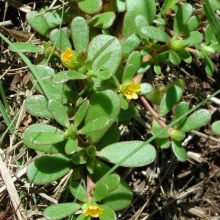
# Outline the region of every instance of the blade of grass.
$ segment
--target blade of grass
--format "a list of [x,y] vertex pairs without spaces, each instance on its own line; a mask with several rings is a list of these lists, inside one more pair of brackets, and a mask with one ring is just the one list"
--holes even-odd
[[0,111],[3,118],[10,132],[13,133],[14,131],[14,126],[9,116],[8,115],[8,114],[6,110],[1,101],[0,102]]
[[0,37],[9,45],[12,47],[12,48],[21,58],[27,65],[31,71],[31,72],[33,75],[33,76],[38,83],[46,98],[49,100],[50,97],[46,87],[43,82],[36,70],[28,58],[20,51],[15,47],[13,43],[8,40],[5,36],[0,33]]
[[10,111],[9,112],[9,107],[7,101],[4,89],[2,83],[1,79],[0,82],[0,93],[2,100],[5,110],[5,111],[8,115]]
[[203,7],[207,18],[210,24],[214,34],[219,44],[220,44],[220,22],[217,18],[209,2],[209,0],[204,0],[204,2]]
[[213,97],[220,93],[220,89],[219,89],[211,95],[199,103],[194,107],[184,114],[175,120],[173,121],[168,125],[161,131],[154,135],[150,138],[147,140],[136,149],[129,154],[125,157],[117,164],[112,167],[102,178],[100,178],[98,182],[102,179],[106,177],[113,172],[123,163],[134,154],[143,148],[145,145],[150,143],[151,142],[160,135],[167,130],[177,123],[177,122],[191,113],[197,109],[204,104]]

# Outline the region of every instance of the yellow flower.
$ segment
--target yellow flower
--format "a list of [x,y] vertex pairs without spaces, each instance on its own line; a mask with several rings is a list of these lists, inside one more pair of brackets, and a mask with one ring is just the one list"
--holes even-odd
[[137,93],[141,91],[141,85],[133,82],[131,81],[132,82],[122,84],[121,88],[121,92],[126,96],[126,98],[130,100],[131,99],[137,99],[138,97]]
[[69,68],[73,68],[75,65],[75,55],[73,50],[69,48],[67,48],[61,55],[61,60],[64,65]]
[[87,207],[83,212],[85,216],[92,216],[90,217],[96,218],[100,216],[103,212],[103,208],[102,210],[98,205],[88,205]]

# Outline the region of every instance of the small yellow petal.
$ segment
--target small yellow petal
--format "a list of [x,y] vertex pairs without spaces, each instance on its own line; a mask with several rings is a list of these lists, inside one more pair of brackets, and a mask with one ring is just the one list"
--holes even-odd
[[68,48],[61,54],[61,60],[63,64],[67,67],[71,68],[74,67],[75,64],[74,63],[75,59],[74,52],[72,49]]
[[133,82],[128,82],[130,83],[122,84],[121,88],[121,92],[126,96],[126,98],[130,100],[131,99],[137,99],[138,97],[137,93],[141,91],[141,85]]
[[98,205],[89,205],[83,212],[85,216],[90,216],[94,218],[96,218],[100,216],[103,212],[103,208],[102,210]]

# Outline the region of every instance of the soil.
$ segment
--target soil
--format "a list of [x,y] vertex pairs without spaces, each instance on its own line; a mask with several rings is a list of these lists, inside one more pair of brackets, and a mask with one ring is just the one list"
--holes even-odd
[[[209,100],[203,107],[211,111],[212,115],[212,121],[207,125],[198,130],[199,134],[191,133],[187,133],[187,140],[185,144],[188,154],[188,160],[183,163],[177,160],[173,155],[170,149],[162,150],[158,150],[157,160],[148,166],[144,167],[131,169],[119,168],[118,171],[133,190],[134,194],[134,198],[132,204],[127,209],[117,213],[118,219],[130,220],[145,219],[160,219],[173,220],[178,219],[183,220],[190,219],[195,220],[199,219],[220,220],[220,138],[212,132],[211,127],[212,122],[220,119],[220,104]],[[22,114],[16,115],[22,107],[23,109],[23,103],[30,87],[29,70],[22,60],[17,55],[8,49],[8,45],[2,40],[0,40],[0,79],[10,110],[9,114],[11,119],[15,119],[14,123],[15,133],[7,132],[7,127],[2,115],[0,115],[0,134],[5,136],[1,143],[0,154],[3,160],[4,165],[8,168],[11,178],[17,178],[14,183],[15,189],[19,195],[23,207],[26,219],[45,219],[42,214],[45,207],[51,204],[50,198],[56,199],[61,198],[59,191],[53,192],[58,185],[41,186],[31,185],[28,181],[24,171],[27,164],[35,157],[35,153],[24,146],[22,140],[24,130],[31,124],[39,119],[32,117],[24,110]],[[181,63],[178,67],[168,68],[163,66],[163,74],[156,76],[156,80],[154,80],[155,87],[166,84],[180,78],[185,80],[187,87],[184,93],[183,100],[188,101],[192,107],[203,99],[204,95],[211,94],[220,88],[220,54],[217,53],[211,56],[216,69],[212,77],[206,75],[204,68],[204,62],[195,57],[192,64]],[[20,41],[26,42],[34,32],[29,27],[26,22],[25,13],[18,8],[15,1],[0,2],[0,22],[11,20],[11,25],[2,27],[0,25],[0,32],[13,42]],[[135,103],[139,110],[139,114],[136,118],[132,119],[132,123],[126,125],[122,137],[127,137],[139,139],[147,139],[151,135],[148,127],[149,115],[144,108],[141,102],[137,101]],[[5,190],[5,184],[2,178],[3,174],[1,172],[0,181],[0,220],[14,220],[19,219],[14,211],[9,188]],[[19,2],[21,5],[26,4],[32,8],[37,4],[38,8],[47,4],[50,5],[51,1],[36,1],[24,0]],[[37,58],[30,54],[29,58],[34,64]],[[220,100],[220,95],[218,95],[216,100]],[[8,6],[7,2],[12,2]],[[4,103],[4,99],[0,100]]]

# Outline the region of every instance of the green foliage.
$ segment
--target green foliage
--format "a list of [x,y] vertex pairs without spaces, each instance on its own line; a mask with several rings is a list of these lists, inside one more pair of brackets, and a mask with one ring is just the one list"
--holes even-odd
[[[74,203],[63,203],[51,206],[45,209],[44,214],[47,219],[61,219],[74,214],[79,210],[81,214],[76,217],[77,220],[96,218],[116,220],[116,211],[124,209],[130,205],[132,200],[132,191],[124,180],[109,167],[106,163],[124,167],[136,167],[145,166],[155,161],[157,157],[157,147],[164,150],[170,148],[178,160],[184,163],[187,159],[187,150],[181,145],[188,132],[207,124],[212,119],[209,111],[205,109],[200,109],[187,116],[188,112],[192,112],[189,107],[189,102],[181,101],[185,88],[185,83],[183,79],[179,79],[155,89],[150,82],[140,83],[140,79],[151,67],[157,75],[162,73],[165,65],[171,67],[180,65],[182,61],[188,63],[192,62],[192,52],[205,61],[205,69],[208,75],[213,75],[214,67],[210,55],[220,50],[217,32],[218,28],[213,17],[212,10],[218,8],[215,3],[204,5],[205,13],[211,22],[205,28],[205,33],[201,32],[201,15],[195,15],[193,6],[189,3],[179,5],[176,0],[164,0],[161,11],[157,8],[157,2],[153,0],[115,0],[111,1],[91,0],[79,0],[75,3],[71,2],[61,8],[53,11],[43,7],[39,12],[33,11],[27,14],[27,20],[30,26],[40,34],[43,39],[42,46],[19,42],[11,43],[9,48],[25,58],[22,52],[40,54],[44,56],[43,65],[32,66],[26,59],[31,71],[31,80],[38,94],[34,94],[26,99],[25,104],[28,113],[36,117],[47,119],[48,124],[38,123],[30,125],[24,133],[24,145],[38,152],[42,152],[41,156],[29,165],[27,173],[30,182],[41,185],[51,183],[59,179],[67,174],[71,175],[68,186]],[[150,131],[155,136],[146,143],[142,140],[120,141],[120,126],[129,124],[139,112],[134,100],[139,98],[143,101],[157,105],[158,113],[154,113]],[[219,134],[219,120],[212,124],[213,133]],[[172,125],[167,129],[162,117],[171,120]],[[174,13],[175,17],[169,15],[169,9]],[[153,109],[146,107],[152,113]],[[95,209],[95,216],[91,214]],[[155,143],[149,142],[154,139]]]

